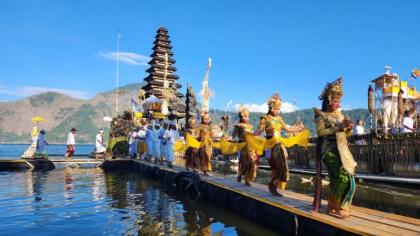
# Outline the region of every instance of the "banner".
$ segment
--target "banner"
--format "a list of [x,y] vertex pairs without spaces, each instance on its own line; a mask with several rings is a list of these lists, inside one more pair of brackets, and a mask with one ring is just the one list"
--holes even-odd
[[132,97],[131,100],[131,106],[132,112],[143,112],[143,107],[136,102]]

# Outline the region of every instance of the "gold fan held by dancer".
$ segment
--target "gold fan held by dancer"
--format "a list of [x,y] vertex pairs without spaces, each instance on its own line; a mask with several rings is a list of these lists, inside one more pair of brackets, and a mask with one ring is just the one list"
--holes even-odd
[[343,218],[349,217],[349,208],[351,204],[356,187],[354,175],[357,164],[354,160],[347,143],[347,136],[351,134],[354,124],[352,120],[341,113],[340,103],[343,95],[342,88],[342,78],[331,83],[327,84],[319,98],[322,102],[322,110],[315,109],[316,122],[317,132],[322,141],[317,148],[320,149],[322,160],[327,168],[330,180],[330,189],[328,199],[328,214]]
[[[257,133],[258,134],[266,133],[265,134],[267,140],[279,138],[281,135],[281,131],[284,130],[287,132],[298,132],[303,131],[303,127],[290,126],[285,124],[281,116],[280,115],[280,111],[282,103],[280,96],[276,93],[270,97],[267,103],[269,108],[268,113],[260,118],[260,122]],[[284,143],[278,142],[270,149],[265,150],[265,154],[268,158],[271,169],[272,170],[271,179],[268,186],[271,193],[275,196],[283,196],[276,190],[279,188],[284,191],[287,182],[289,179],[289,173],[287,160],[288,158],[288,154]]]
[[[242,176],[244,176],[246,186],[251,186],[250,182],[254,181],[257,175],[257,155],[254,150],[250,150],[245,145],[239,153],[239,167],[237,181],[241,183]],[[237,139],[237,143],[242,143],[246,142],[246,134],[253,134],[253,126],[249,122],[249,111],[245,108],[241,107],[238,114],[239,118],[239,123],[235,125],[232,135],[232,139]]]

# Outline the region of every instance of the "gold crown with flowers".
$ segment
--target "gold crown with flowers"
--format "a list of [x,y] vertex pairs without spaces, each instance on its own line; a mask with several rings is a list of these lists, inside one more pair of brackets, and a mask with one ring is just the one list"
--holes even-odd
[[272,95],[267,102],[268,105],[270,109],[274,108],[280,108],[282,103],[282,101],[279,94],[277,93],[276,93]]
[[324,88],[320,96],[319,97],[320,100],[325,100],[326,98],[329,102],[330,101],[334,98],[339,98],[340,100],[343,95],[342,82],[344,78],[342,77],[341,77],[331,83],[327,83],[327,84]]
[[238,110],[238,116],[241,117],[249,116],[250,112],[246,107],[242,106],[240,106]]
[[210,114],[206,111],[202,113],[201,116],[202,119],[206,118],[210,118]]

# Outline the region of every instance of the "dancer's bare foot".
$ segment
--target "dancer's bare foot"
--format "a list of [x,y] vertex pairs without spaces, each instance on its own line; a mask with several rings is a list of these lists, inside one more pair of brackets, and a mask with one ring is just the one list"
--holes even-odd
[[338,215],[343,218],[350,218],[350,215],[348,210],[340,209],[342,210],[337,210],[337,215]]
[[276,186],[270,183],[268,187],[270,192],[273,196],[278,196],[282,197],[283,195],[278,192],[276,187],[274,187]]
[[241,182],[241,175],[239,173],[237,177],[237,182]]

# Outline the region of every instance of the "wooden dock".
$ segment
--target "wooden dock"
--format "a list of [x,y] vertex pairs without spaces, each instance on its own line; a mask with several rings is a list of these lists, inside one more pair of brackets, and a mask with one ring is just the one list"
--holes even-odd
[[[382,176],[369,174],[357,173],[356,174],[355,176],[356,180],[363,180],[373,182],[383,183],[390,184],[396,184],[405,185],[420,186],[420,178],[395,177],[391,176]],[[316,171],[308,169],[303,169],[291,168],[288,170],[292,173],[301,174],[311,175],[315,176],[316,175]],[[270,166],[266,165],[261,165],[260,164],[259,169],[266,170],[271,170]],[[322,171],[322,176],[327,176],[328,174],[325,170],[323,173]]]
[[[202,198],[213,202],[237,213],[244,212],[246,213],[240,215],[263,224],[273,226],[273,219],[276,228],[286,230],[279,233],[290,233],[291,227],[287,221],[291,220],[295,228],[295,233],[303,234],[340,235],[344,234],[371,235],[420,235],[420,220],[413,218],[392,214],[360,207],[352,206],[350,213],[352,218],[346,219],[339,219],[326,214],[326,201],[322,201],[322,207],[319,213],[312,212],[312,197],[302,194],[296,193],[289,191],[282,191],[283,197],[275,197],[270,194],[266,186],[261,184],[253,183],[251,188],[243,185],[245,184],[236,182],[235,179],[213,173],[209,176],[204,176],[200,174],[201,183],[200,190],[203,194]],[[185,169],[179,167],[169,168],[165,166],[157,165],[140,160],[121,160],[122,162],[129,163],[136,166],[136,170],[141,172],[152,171],[157,178],[173,181],[168,175],[174,176],[178,173],[185,171]],[[119,160],[110,160],[103,163],[109,167],[113,162],[117,166],[122,166]],[[271,207],[270,211],[265,211],[267,215],[261,215],[260,208]],[[250,207],[252,208],[251,212],[246,212],[242,209]],[[277,217],[270,217],[270,214]]]

